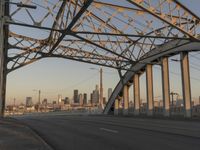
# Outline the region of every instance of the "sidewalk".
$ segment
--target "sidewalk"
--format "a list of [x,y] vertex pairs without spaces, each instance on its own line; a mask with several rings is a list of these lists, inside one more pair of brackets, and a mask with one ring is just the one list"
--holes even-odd
[[52,150],[41,138],[28,127],[12,119],[6,118],[4,119],[0,118],[0,150]]

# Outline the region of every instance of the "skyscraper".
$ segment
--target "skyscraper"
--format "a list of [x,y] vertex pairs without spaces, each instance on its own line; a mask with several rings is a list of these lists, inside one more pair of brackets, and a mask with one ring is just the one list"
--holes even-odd
[[86,105],[87,103],[87,95],[88,94],[84,93],[83,98],[83,104]]
[[83,104],[83,95],[81,94],[79,94],[79,101],[81,107]]
[[94,91],[93,90],[92,103],[95,104],[99,104],[99,88],[97,84]]
[[109,99],[112,94],[112,88],[108,88],[108,101]]
[[26,107],[29,107],[33,105],[32,98],[33,97],[26,97]]
[[74,103],[79,103],[78,90],[76,90],[78,89],[74,90],[74,94],[73,99],[74,99]]

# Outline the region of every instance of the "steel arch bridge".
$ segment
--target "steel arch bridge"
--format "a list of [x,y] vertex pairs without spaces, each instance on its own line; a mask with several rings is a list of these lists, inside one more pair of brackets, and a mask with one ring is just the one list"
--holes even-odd
[[[126,99],[124,87],[132,81],[134,76],[142,72],[151,65],[159,62],[164,63],[165,58],[180,53],[187,59],[187,51],[198,51],[200,46],[200,18],[177,0],[84,0],[56,0],[52,1],[48,0],[11,0],[0,0],[1,25],[0,32],[1,36],[0,43],[0,55],[1,59],[0,68],[0,98],[1,114],[3,114],[5,103],[6,78],[7,74],[17,69],[46,57],[55,57],[67,59],[109,67],[117,69],[121,78],[103,112],[108,113],[116,100],[120,96]],[[124,74],[120,73],[123,70],[127,72]],[[187,66],[185,70],[187,76]],[[166,98],[169,93],[165,93]],[[151,75],[151,66],[149,70]]]

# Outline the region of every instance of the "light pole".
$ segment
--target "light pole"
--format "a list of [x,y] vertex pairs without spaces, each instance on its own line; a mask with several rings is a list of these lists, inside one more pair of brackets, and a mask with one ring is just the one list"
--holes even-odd
[[91,68],[89,69],[95,70],[99,70],[100,76],[100,91],[99,104],[100,109],[104,110],[102,109],[104,109],[103,98],[103,70],[101,67],[100,70],[95,68]]

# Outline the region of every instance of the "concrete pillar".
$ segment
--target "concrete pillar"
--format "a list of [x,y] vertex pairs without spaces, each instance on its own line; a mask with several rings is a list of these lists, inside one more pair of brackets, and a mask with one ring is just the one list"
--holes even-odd
[[123,110],[123,115],[128,115],[129,101],[129,90],[128,85],[124,85],[123,92],[123,103],[124,101]]
[[162,93],[163,97],[163,104],[164,112],[164,116],[169,117],[170,115],[170,91],[169,76],[169,70],[168,61],[168,57],[164,57],[163,59],[162,57],[162,89],[163,95]]
[[147,95],[147,114],[148,116],[152,116],[153,114],[153,104],[154,106],[153,97],[153,77],[152,66],[151,64],[147,64],[146,69],[146,79]]
[[192,116],[191,107],[191,93],[190,80],[189,63],[188,52],[182,52],[181,55],[181,67],[182,83],[182,90],[184,103],[185,111],[185,117],[190,118]]
[[140,89],[139,78],[139,74],[135,74],[133,77],[133,83],[134,89],[133,93],[134,99],[134,115],[139,115],[140,103]]
[[114,105],[114,115],[119,115],[119,99],[116,99]]

